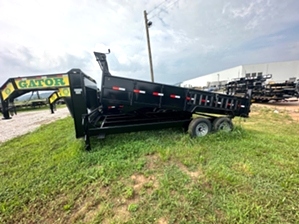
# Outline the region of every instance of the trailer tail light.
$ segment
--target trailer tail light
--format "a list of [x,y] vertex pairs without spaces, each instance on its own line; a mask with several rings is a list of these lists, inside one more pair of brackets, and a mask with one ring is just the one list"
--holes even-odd
[[146,92],[147,91],[134,89],[134,93],[136,93],[145,94]]
[[162,93],[157,92],[153,92],[153,95],[156,96],[164,96],[164,94]]
[[172,98],[179,99],[182,98],[178,95],[171,94],[170,97]]
[[114,90],[125,91],[126,89],[125,88],[113,86],[112,89]]

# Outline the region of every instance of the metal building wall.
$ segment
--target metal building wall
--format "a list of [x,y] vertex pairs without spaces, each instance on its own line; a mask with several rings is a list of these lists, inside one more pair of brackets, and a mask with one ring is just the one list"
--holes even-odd
[[241,77],[242,73],[242,66],[239,66],[217,72],[202,76],[193,79],[187,80],[185,81],[180,84],[181,87],[190,87],[188,88],[197,87],[209,87],[207,86],[211,83],[214,83],[218,81],[222,82],[231,80],[232,78]]
[[277,62],[270,63],[260,64],[247,65],[243,65],[243,69],[245,74],[248,73],[254,73],[263,72],[263,74],[272,74],[272,78],[271,81],[278,82],[282,82],[287,80],[290,78],[294,77],[299,78],[299,60],[295,61]]
[[285,81],[290,78],[295,77],[299,80],[299,59],[294,61],[277,62],[258,64],[242,65],[228,69],[209,74],[185,81],[180,84],[179,86],[192,88],[193,87],[208,87],[209,84],[214,83],[218,81],[222,82],[225,81],[230,81],[234,79],[244,77],[250,74],[250,76],[254,75],[258,75],[258,73],[262,73],[263,75],[268,74],[272,74],[272,79],[268,81],[281,82]]

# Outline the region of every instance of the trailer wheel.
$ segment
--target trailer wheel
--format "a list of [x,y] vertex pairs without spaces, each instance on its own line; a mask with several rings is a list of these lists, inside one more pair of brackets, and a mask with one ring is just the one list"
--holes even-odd
[[188,133],[193,137],[202,137],[207,135],[211,130],[211,124],[210,120],[209,120],[205,118],[194,118],[190,123],[188,127]]
[[217,131],[222,130],[226,132],[229,132],[233,130],[233,125],[231,119],[230,119],[226,117],[218,117],[220,118],[216,118],[213,123],[213,130]]

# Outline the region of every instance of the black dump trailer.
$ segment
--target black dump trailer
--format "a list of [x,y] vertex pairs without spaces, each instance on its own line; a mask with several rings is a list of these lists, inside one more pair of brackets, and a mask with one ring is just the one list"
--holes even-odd
[[215,93],[150,82],[120,77],[112,76],[109,71],[106,58],[106,54],[95,52],[96,59],[102,70],[102,81],[100,91],[96,86],[96,84],[85,77],[79,69],[74,69],[69,72],[70,89],[71,95],[68,105],[74,119],[76,135],[77,138],[84,137],[87,151],[91,148],[90,143],[90,136],[96,136],[103,138],[109,134],[177,127],[183,127],[193,136],[204,136],[213,130],[226,129],[232,129],[232,124],[231,119],[236,116],[244,117],[248,117],[250,111],[251,93],[249,92],[243,97]]

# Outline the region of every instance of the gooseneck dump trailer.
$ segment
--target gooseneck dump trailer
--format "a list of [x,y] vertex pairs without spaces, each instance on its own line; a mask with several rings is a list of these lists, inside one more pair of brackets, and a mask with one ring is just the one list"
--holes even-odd
[[69,72],[69,77],[71,97],[70,96],[68,106],[74,119],[75,129],[77,138],[84,137],[87,151],[91,148],[90,143],[90,136],[97,136],[100,138],[104,138],[106,134],[111,134],[137,131],[158,129],[176,127],[183,127],[193,136],[204,136],[213,130],[226,129],[232,129],[232,124],[231,119],[236,116],[244,117],[248,117],[250,110],[251,95],[249,91],[244,97],[240,97],[203,91],[156,83],[114,76],[110,74],[105,54],[95,52],[96,59],[102,70],[102,81],[100,91],[97,87],[95,82],[91,82],[79,69],[74,69]]

